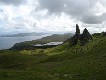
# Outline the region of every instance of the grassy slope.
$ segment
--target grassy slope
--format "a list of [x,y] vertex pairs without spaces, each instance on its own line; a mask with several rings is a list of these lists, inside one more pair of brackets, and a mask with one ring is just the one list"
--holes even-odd
[[106,42],[106,37],[101,37],[99,38],[95,38],[95,39],[84,46],[79,46],[79,44],[70,48],[69,43],[62,45],[64,46],[59,46],[55,48],[43,50],[39,49],[40,50],[35,50],[11,51],[1,51],[0,54],[0,80],[30,80],[28,79],[35,80],[106,80]]

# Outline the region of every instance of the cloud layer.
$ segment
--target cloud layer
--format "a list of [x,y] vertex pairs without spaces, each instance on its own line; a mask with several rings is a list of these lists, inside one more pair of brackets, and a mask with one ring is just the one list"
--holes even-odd
[[0,0],[1,3],[7,4],[20,5],[21,3],[25,3],[27,1],[25,0]]
[[77,20],[79,20],[85,23],[90,24],[96,24],[101,23],[105,20],[106,20],[104,17],[105,17],[106,17],[105,15],[106,13],[106,11],[102,11],[104,7],[106,4],[105,0],[76,0],[78,1],[72,0],[38,0],[42,9],[49,9],[47,10],[51,13],[55,13],[55,14],[63,12],[67,13],[69,15]]
[[83,28],[87,27],[92,33],[97,32],[106,31],[106,26],[105,28],[106,22],[106,0],[76,0],[78,1],[72,0],[0,0],[0,28],[2,31],[2,33],[9,33],[18,32],[16,33],[23,32],[27,32],[27,31],[31,32],[35,31],[36,32],[48,31],[49,32],[74,32],[75,28],[75,24],[77,23],[81,26],[81,30],[83,30]]

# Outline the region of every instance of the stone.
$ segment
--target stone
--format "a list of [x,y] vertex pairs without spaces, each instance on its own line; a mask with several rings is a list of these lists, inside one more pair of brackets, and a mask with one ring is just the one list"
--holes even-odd
[[80,34],[80,30],[78,24],[76,24],[76,31],[74,36],[66,40],[65,42],[67,42],[67,41],[71,43],[71,45],[76,45],[78,42],[82,44],[80,45],[85,45],[85,43],[87,43],[91,38],[92,40],[92,37],[88,30],[85,28],[82,34]]
[[80,41],[82,45],[86,45],[84,44],[87,43],[90,39],[91,41],[92,37],[88,30],[85,28],[83,32],[80,37]]
[[76,35],[80,35],[80,30],[78,24],[76,24]]
[[85,28],[83,32],[83,33],[80,38],[82,39],[86,39],[85,38],[89,40],[93,38],[92,37],[88,30]]

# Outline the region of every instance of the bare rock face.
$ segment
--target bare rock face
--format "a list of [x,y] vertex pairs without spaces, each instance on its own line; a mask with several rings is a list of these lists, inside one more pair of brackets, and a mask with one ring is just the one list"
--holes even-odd
[[76,24],[76,31],[74,36],[67,40],[67,41],[71,42],[71,45],[75,45],[79,42],[81,45],[85,45],[91,38],[92,40],[92,37],[88,30],[85,28],[82,34],[80,34],[80,30],[78,24]]
[[91,41],[92,37],[88,30],[85,28],[79,39],[82,45],[86,45],[84,44],[87,43],[90,39]]
[[82,34],[80,34],[80,30],[78,24],[76,24],[76,31],[74,36],[66,40],[65,42],[68,42],[66,41],[70,42],[70,43],[72,46],[77,44],[79,42],[82,46],[86,44],[88,42],[90,42],[88,41],[92,39],[92,37],[88,30],[85,28]]
[[83,32],[83,33],[80,38],[83,39],[85,38],[89,40],[90,39],[92,39],[92,37],[88,30],[85,28]]
[[73,45],[77,44],[80,37],[80,30],[78,24],[76,24],[76,30],[75,34],[71,39],[71,44]]
[[80,30],[78,24],[76,24],[76,35],[80,35]]

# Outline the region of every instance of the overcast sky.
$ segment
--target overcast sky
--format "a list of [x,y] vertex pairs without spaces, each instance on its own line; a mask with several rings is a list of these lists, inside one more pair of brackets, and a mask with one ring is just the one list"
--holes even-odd
[[9,33],[14,33],[31,32],[69,32],[74,33],[75,31],[75,25],[78,24],[79,24],[81,31],[86,27],[91,33],[98,32],[106,31],[106,0],[0,0],[0,34]]

